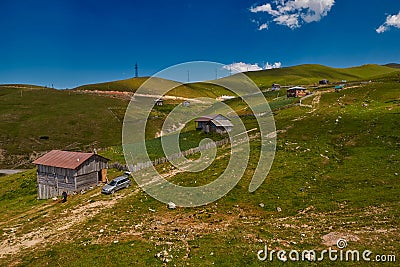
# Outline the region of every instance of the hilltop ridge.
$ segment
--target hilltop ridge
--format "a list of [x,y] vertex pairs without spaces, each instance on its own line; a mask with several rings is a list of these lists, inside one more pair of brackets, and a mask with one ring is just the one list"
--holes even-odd
[[384,66],[394,68],[400,68],[400,64],[396,63],[389,63],[382,66]]
[[[317,64],[305,64],[301,65],[266,70],[243,72],[260,87],[270,87],[272,83],[279,83],[283,85],[298,84],[308,85],[317,83],[322,79],[328,79],[332,82],[341,82],[342,80],[351,81],[369,80],[383,75],[387,75],[399,71],[392,67],[373,64],[369,64],[346,68],[335,68]],[[74,90],[88,90],[111,91],[126,91],[135,92],[149,77],[140,77],[101,83],[84,85],[74,88]],[[200,95],[209,96],[215,95],[219,96],[228,92],[212,86],[204,82],[187,83],[181,86],[178,91],[172,92],[170,94],[183,94],[195,97]],[[161,83],[169,83],[174,81],[159,78],[154,78]],[[218,90],[210,95],[210,89]],[[220,79],[229,79],[229,75],[228,76]],[[206,92],[200,89],[208,89]]]

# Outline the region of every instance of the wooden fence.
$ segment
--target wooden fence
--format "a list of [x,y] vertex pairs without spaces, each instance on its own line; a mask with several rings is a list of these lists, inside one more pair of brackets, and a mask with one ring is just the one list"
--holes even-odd
[[[161,164],[167,163],[171,160],[175,160],[179,158],[198,153],[202,151],[207,150],[211,148],[221,146],[230,143],[230,138],[226,138],[218,141],[208,143],[204,145],[200,146],[181,152],[170,155],[168,158],[166,157],[159,158],[152,161],[142,162],[144,163],[138,163],[134,165],[130,165],[129,171],[133,172],[137,172],[144,169]],[[251,132],[258,129],[256,128],[247,131],[242,133],[235,136],[236,137],[232,145],[230,146],[234,147],[245,142],[249,141],[249,137],[251,139],[259,136],[259,134],[253,135],[252,137],[247,135],[250,131]],[[122,165],[118,163],[114,163],[109,167],[116,168],[120,170],[128,170],[128,165]],[[243,137],[239,138],[237,137],[243,135]]]
[[171,156],[159,158],[152,161],[148,161],[143,163],[138,163],[130,167],[129,170],[132,172],[137,172],[143,169],[147,168],[168,162],[171,160],[175,160],[179,158],[185,157],[189,155],[195,154],[205,150],[207,150],[213,147],[216,147],[224,145],[229,143],[230,139],[226,138],[221,140],[213,142],[184,151],[170,155]]

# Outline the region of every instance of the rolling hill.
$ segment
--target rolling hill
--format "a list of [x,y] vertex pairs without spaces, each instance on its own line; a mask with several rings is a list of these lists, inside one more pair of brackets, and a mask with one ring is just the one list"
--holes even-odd
[[[210,97],[215,98],[224,94],[229,94],[229,91],[225,89],[218,86],[212,85],[205,85],[201,83],[196,83],[182,84],[177,82],[164,79],[160,78],[156,78],[152,77],[150,86],[154,88],[174,88],[167,95],[192,98],[197,97]],[[118,91],[135,93],[142,84],[150,79],[150,77],[139,77],[137,78],[132,78],[128,79],[109,82],[94,84],[85,85],[72,89],[78,91],[88,90],[92,91],[96,90],[101,91]]]
[[309,85],[318,84],[319,80],[323,79],[327,79],[331,82],[340,82],[343,80],[347,80],[348,82],[374,79],[376,76],[389,75],[396,72],[393,68],[376,65],[366,65],[348,68],[333,68],[321,65],[311,64],[305,64],[307,65],[302,65],[277,69],[265,70],[245,73],[258,85],[263,88],[266,87],[270,87],[274,82],[283,85]]
[[122,125],[117,113],[126,109],[128,101],[115,98],[84,94],[68,90],[58,90],[46,88],[20,88],[0,86],[0,117],[0,168],[25,168],[31,166],[31,161],[41,153],[53,149],[82,150],[91,150],[95,147],[105,147],[120,144]]
[[385,64],[384,66],[394,68],[400,68],[400,64],[396,63],[387,63],[389,64]]
[[[335,68],[314,64],[307,64],[296,66],[276,69],[257,71],[243,72],[250,78],[261,88],[267,88],[271,87],[272,83],[278,83],[282,85],[310,85],[317,84],[320,79],[327,79],[333,82],[340,82],[345,79],[350,82],[355,81],[369,80],[378,77],[395,73],[400,71],[388,66],[373,65],[373,64],[347,68]],[[202,82],[200,83],[190,83],[180,86],[168,94],[176,96],[193,97],[204,96],[215,97],[232,94],[229,91],[217,86]],[[134,92],[150,77],[142,77],[96,84],[84,85],[76,88],[73,90],[127,91]],[[172,81],[156,78],[154,83],[173,83]],[[229,79],[229,77],[225,77],[224,79]]]
[[[281,266],[310,266],[310,261],[281,262],[275,257],[274,261],[259,262],[257,252],[268,246],[268,250],[314,250],[318,253],[329,248],[337,250],[336,239],[343,238],[347,240],[346,250],[371,250],[375,254],[396,255],[400,248],[400,240],[398,219],[400,215],[399,153],[400,131],[398,124],[400,109],[400,85],[396,80],[363,84],[337,92],[327,92],[314,95],[306,101],[313,107],[296,106],[274,112],[277,130],[277,148],[273,165],[263,185],[253,193],[248,193],[248,186],[257,163],[260,144],[258,138],[250,139],[251,153],[248,166],[243,177],[235,188],[220,200],[201,207],[168,209],[166,205],[157,201],[135,186],[120,191],[113,195],[102,195],[98,187],[86,193],[70,196],[66,203],[50,200],[36,200],[36,170],[0,178],[0,265],[22,266],[26,265],[41,266],[133,265],[138,266],[258,266],[262,265]],[[218,149],[216,159],[211,166],[200,173],[181,173],[169,164],[159,165],[159,171],[176,184],[190,186],[208,183],[225,171],[230,157],[229,145]],[[327,257],[322,261],[314,262],[319,266],[335,266],[339,265],[366,266],[364,261],[332,262]],[[247,126],[254,127],[255,117],[247,116],[242,119]],[[97,99],[83,98],[81,103],[106,104]],[[111,179],[121,173],[111,169],[109,173]],[[396,266],[394,262],[387,262],[386,266]],[[242,109],[239,105],[231,105],[236,109]],[[380,264],[372,262],[372,267]]]
[[[134,92],[149,77],[144,77],[104,83],[86,85],[78,87],[73,90],[57,90],[31,85],[0,85],[0,97],[1,101],[0,110],[2,118],[0,122],[0,166],[20,168],[30,166],[30,161],[39,154],[50,149],[67,149],[90,150],[96,147],[107,147],[121,144],[121,125],[129,98],[121,99],[114,95],[86,94],[84,90],[117,91]],[[317,65],[303,65],[299,66],[245,73],[261,87],[268,88],[272,83],[291,84],[314,84],[320,79],[325,78],[333,81],[345,79],[352,81],[368,80],[375,78],[383,79],[388,77],[397,79],[400,72],[396,69],[384,66],[370,65],[344,69],[338,69]],[[227,89],[207,83],[193,83],[180,85],[172,81],[161,79],[153,79],[153,86],[160,85],[179,86],[171,91],[170,95],[192,98],[197,97],[208,97],[215,98],[219,96],[231,94]],[[149,123],[150,133],[154,136],[162,125],[161,119],[155,119]],[[272,106],[279,106],[291,102],[284,101],[280,103],[271,103]],[[172,109],[176,103],[168,103],[172,106],[164,107],[166,111]],[[275,96],[275,94],[267,97],[270,102]]]
[[[151,77],[139,77],[137,78],[133,78],[122,80],[107,82],[91,84],[84,85],[74,88],[74,90],[89,90],[110,91],[124,91],[135,92],[144,82],[150,78]],[[159,83],[165,82],[163,81],[167,82],[167,80],[159,79]]]
[[23,89],[45,89],[49,87],[35,85],[27,84],[0,84],[0,89],[5,88]]

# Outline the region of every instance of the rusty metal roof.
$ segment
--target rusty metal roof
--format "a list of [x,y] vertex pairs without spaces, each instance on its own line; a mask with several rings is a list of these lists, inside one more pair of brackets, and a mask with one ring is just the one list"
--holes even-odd
[[71,169],[75,169],[78,167],[95,154],[93,153],[74,152],[57,150],[53,150],[41,157],[35,160],[33,163],[39,165],[43,165],[64,168]]

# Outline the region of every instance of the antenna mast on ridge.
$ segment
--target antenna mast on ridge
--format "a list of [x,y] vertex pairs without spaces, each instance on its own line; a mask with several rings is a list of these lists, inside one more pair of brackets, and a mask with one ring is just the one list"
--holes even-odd
[[135,78],[139,77],[138,76],[138,65],[136,61],[135,66]]

